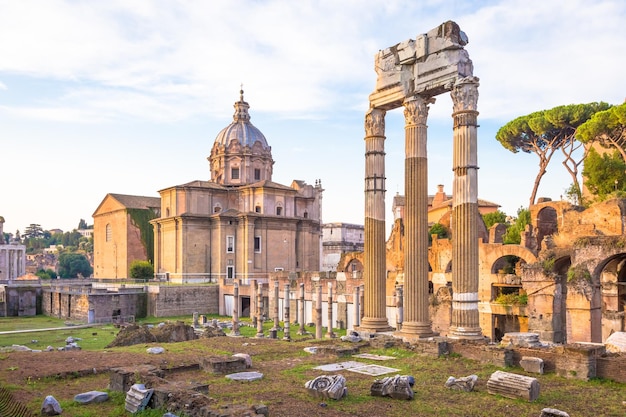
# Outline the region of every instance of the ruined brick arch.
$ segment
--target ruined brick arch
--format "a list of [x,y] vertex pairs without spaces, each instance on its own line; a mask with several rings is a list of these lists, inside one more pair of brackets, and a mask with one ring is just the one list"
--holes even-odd
[[528,249],[519,245],[482,245],[490,247],[482,251],[481,262],[489,266],[489,269],[492,274],[497,274],[497,265],[499,264],[499,260],[507,256],[514,256],[526,263],[533,263],[537,262],[537,257]]
[[536,222],[537,234],[537,247],[541,249],[541,244],[545,236],[551,236],[558,231],[558,217],[557,210],[553,207],[547,206],[539,210],[537,214]]

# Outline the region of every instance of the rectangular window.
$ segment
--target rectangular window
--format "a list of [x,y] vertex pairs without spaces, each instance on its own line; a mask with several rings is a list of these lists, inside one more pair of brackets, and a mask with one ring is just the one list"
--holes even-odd
[[234,236],[227,236],[226,239],[226,252],[229,253],[234,253],[235,251],[235,249]]
[[281,214],[282,216],[282,207],[278,206],[280,207],[276,207],[276,215],[280,216]]
[[261,178],[261,170],[257,168],[257,169],[254,170],[254,176],[255,180],[260,180]]
[[231,179],[239,179],[239,168],[232,168],[231,171]]
[[260,253],[261,251],[261,237],[259,236],[255,236],[254,239],[254,250],[256,253]]
[[233,279],[234,277],[234,266],[227,266],[227,279]]

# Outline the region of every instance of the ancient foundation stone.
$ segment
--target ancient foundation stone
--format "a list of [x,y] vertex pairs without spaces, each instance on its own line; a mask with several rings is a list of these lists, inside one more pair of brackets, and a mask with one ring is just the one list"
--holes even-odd
[[247,370],[246,358],[233,356],[231,357],[211,357],[202,359],[200,366],[203,370],[218,374],[229,374]]
[[520,365],[526,372],[542,374],[544,373],[544,363],[543,359],[535,357],[529,357],[523,356],[520,361]]

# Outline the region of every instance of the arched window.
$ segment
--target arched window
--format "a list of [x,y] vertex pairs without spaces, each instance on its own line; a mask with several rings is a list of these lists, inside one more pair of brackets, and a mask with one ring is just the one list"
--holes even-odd
[[105,240],[108,242],[112,240],[112,229],[111,224],[106,224],[105,231]]

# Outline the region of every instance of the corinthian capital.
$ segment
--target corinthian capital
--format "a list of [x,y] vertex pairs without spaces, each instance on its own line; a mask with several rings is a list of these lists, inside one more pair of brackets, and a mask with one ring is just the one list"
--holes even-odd
[[385,119],[386,111],[381,109],[375,108],[370,108],[365,117],[365,128],[366,136],[384,136],[385,130]]
[[451,92],[451,96],[453,101],[453,111],[455,112],[472,110],[475,111],[477,107],[479,81],[478,77],[471,76],[459,79],[455,83],[454,87]]
[[404,106],[405,125],[426,125],[427,119],[428,118],[429,104],[435,103],[435,98],[430,97],[428,98],[424,98],[420,96],[413,96],[405,100],[403,104]]

